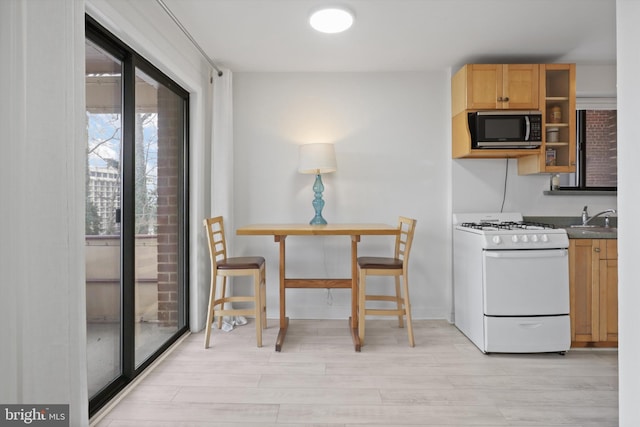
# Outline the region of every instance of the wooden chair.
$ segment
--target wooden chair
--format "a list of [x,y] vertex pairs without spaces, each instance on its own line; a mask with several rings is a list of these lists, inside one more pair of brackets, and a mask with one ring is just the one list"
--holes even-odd
[[[364,345],[366,315],[390,316],[398,316],[399,327],[404,327],[403,318],[406,316],[406,320],[410,346],[415,347],[411,318],[411,309],[408,284],[408,262],[416,224],[416,220],[399,216],[399,234],[396,238],[394,257],[371,257],[365,256],[357,258],[358,270],[359,294],[358,308],[359,312],[359,334],[360,340]],[[380,276],[394,276],[395,282],[395,295],[373,295],[367,294],[366,285],[366,278],[373,275]],[[395,303],[395,308],[366,308],[366,301],[382,301]],[[402,277],[402,288],[400,282],[400,277]]]
[[[224,229],[223,218],[219,216],[203,220],[206,229],[211,262],[211,284],[205,335],[205,348],[209,347],[212,324],[215,316],[219,316],[218,329],[222,324],[222,316],[255,316],[257,343],[258,348],[262,346],[262,329],[266,327],[266,286],[265,259],[259,256],[239,257],[228,258]],[[226,278],[233,276],[253,276],[254,291],[252,296],[227,296]],[[254,307],[241,309],[225,308],[226,304],[236,302],[252,302]],[[220,297],[216,297],[218,275],[222,280],[222,286]]]

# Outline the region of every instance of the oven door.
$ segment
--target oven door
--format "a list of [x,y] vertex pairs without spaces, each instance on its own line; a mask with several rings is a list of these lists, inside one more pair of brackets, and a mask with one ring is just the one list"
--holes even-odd
[[561,315],[569,313],[569,280],[568,251],[564,249],[543,249],[539,250],[509,250],[505,251],[489,250],[483,251],[483,283],[484,315],[489,316],[530,316]]

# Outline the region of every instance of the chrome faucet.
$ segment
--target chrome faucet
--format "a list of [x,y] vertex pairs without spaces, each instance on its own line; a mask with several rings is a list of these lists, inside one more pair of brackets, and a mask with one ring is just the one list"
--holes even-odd
[[584,206],[582,213],[582,225],[587,225],[587,224],[589,220],[588,211],[588,207],[586,206]]
[[587,207],[588,206],[585,206],[582,213],[582,219],[583,225],[587,225],[595,218],[602,215],[605,215],[605,227],[609,227],[609,214],[615,214],[617,210],[613,209],[608,209],[603,211],[596,214],[591,217],[588,216]]

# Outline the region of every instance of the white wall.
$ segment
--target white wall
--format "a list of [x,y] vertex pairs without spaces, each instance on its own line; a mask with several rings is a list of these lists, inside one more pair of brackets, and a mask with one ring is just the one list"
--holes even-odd
[[590,213],[595,213],[610,208],[617,208],[617,197],[597,195],[571,196],[544,195],[542,191],[549,190],[549,174],[519,176],[517,172],[517,160],[513,159],[509,160],[507,169],[507,159],[458,159],[453,161],[453,212],[499,212],[502,206],[505,183],[505,173],[507,173],[506,184],[506,197],[504,197],[504,212],[520,212],[526,216],[580,216],[583,206],[588,205]]
[[616,66],[608,64],[578,64],[576,67],[576,90],[578,98],[600,98],[615,97],[617,93],[616,88]]
[[72,426],[87,425],[87,395],[84,262],[84,161],[85,157],[84,58],[83,3],[75,0],[39,2],[17,0],[0,2],[0,93],[0,122],[3,165],[0,171],[0,403],[34,405],[51,404],[69,404],[69,421]]
[[[360,222],[379,222],[396,224],[399,215],[415,217],[418,221],[410,265],[413,313],[416,318],[448,318],[451,304],[450,233],[450,189],[449,70],[438,72],[377,73],[235,73],[234,78],[235,191],[235,225],[270,222],[307,222],[313,217],[312,198],[313,176],[296,173],[299,144],[314,142],[335,142],[338,172],[323,176],[325,205],[323,216],[331,223]],[[287,240],[288,275],[311,277],[349,277],[349,239],[337,237],[292,237]],[[332,290],[330,297],[325,290],[290,290],[287,294],[287,313],[292,318],[348,318],[350,298],[347,290]],[[233,255],[264,254],[267,259],[268,316],[278,318],[278,247],[270,237],[243,237],[234,238]],[[363,237],[359,247],[360,253],[389,254],[393,241],[383,237]]]
[[617,14],[618,109],[619,199],[620,214],[618,227],[620,231],[618,240],[619,260],[619,400],[620,426],[627,427],[637,426],[640,419],[640,362],[640,335],[637,330],[640,323],[640,311],[637,306],[640,299],[640,270],[638,242],[640,241],[640,228],[637,223],[640,216],[640,200],[638,186],[640,179],[638,160],[640,156],[640,132],[638,128],[638,112],[640,108],[640,85],[637,75],[640,68],[640,54],[636,42],[640,37],[640,30],[637,23],[640,18],[640,0],[618,0],[616,4]]

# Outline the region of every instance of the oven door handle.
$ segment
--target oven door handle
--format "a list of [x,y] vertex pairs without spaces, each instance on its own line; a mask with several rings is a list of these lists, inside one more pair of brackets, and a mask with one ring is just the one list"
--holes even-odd
[[521,250],[499,251],[485,251],[485,256],[492,258],[520,258],[518,259],[527,258],[539,258],[562,257],[566,257],[568,253],[567,249],[555,249],[551,250]]

